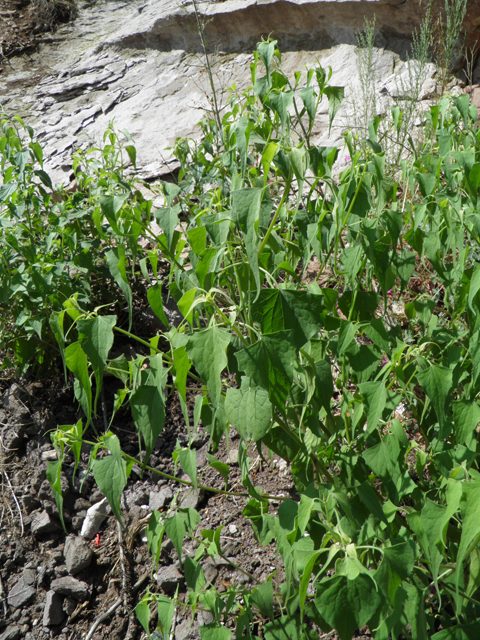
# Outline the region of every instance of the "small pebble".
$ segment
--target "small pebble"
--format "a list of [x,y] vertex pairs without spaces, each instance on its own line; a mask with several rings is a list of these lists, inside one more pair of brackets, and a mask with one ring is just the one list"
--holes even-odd
[[44,461],[53,461],[57,460],[57,452],[54,450],[50,450],[48,451],[43,451],[41,455],[41,459]]

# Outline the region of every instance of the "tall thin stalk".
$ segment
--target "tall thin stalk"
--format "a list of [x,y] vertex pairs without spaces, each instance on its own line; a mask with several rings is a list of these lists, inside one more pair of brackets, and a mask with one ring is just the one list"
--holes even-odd
[[460,43],[468,0],[444,0],[444,12],[439,15],[436,27],[436,57],[441,70],[441,93],[444,93],[446,86],[448,77],[451,72],[461,45]]
[[432,39],[433,28],[431,16],[431,2],[429,2],[424,18],[420,26],[419,31],[415,30],[413,34],[411,50],[411,58],[407,53],[407,73],[408,77],[406,82],[400,77],[398,91],[402,96],[402,112],[400,124],[397,128],[393,164],[397,166],[407,146],[407,141],[411,133],[414,120],[418,110],[422,87],[427,77],[428,64],[430,60],[430,51]]
[[360,111],[356,115],[356,125],[362,129],[362,135],[367,135],[368,129],[368,124],[376,115],[377,110],[376,105],[375,78],[375,70],[374,49],[376,15],[371,21],[365,18],[363,31],[356,34],[358,47],[357,56],[357,67],[360,83],[360,94],[361,98]]
[[207,50],[205,36],[205,23],[200,16],[196,0],[192,0],[192,2],[196,18],[198,31],[205,57],[205,68],[207,72],[212,93],[213,109],[213,114],[217,128],[217,134],[220,140],[222,147],[224,142],[223,137],[223,132],[220,111],[219,104],[218,106],[217,92],[213,77],[212,67]]

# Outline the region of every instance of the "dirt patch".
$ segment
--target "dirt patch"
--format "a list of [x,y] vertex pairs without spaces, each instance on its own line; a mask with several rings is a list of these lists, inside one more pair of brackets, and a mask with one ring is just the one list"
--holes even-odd
[[[133,610],[148,586],[152,592],[172,594],[178,586],[181,599],[186,593],[177,553],[168,539],[164,539],[159,565],[155,567],[147,550],[145,527],[154,506],[163,513],[174,503],[196,507],[202,518],[198,530],[222,528],[221,541],[224,558],[203,560],[203,567],[208,580],[221,592],[265,581],[275,571],[274,584],[284,581],[284,573],[273,544],[261,548],[255,540],[251,526],[240,514],[250,498],[240,495],[223,496],[207,491],[190,492],[174,481],[167,481],[149,470],[142,475],[140,467],[135,465],[121,501],[127,531],[120,533],[114,517],[107,517],[95,537],[81,543],[88,548],[91,562],[72,576],[69,566],[68,540],[81,540],[80,533],[88,508],[103,498],[90,477],[79,483],[88,463],[88,450],[83,450],[78,474],[73,478],[74,457],[68,457],[63,468],[64,517],[69,536],[62,531],[54,498],[46,476],[48,461],[56,458],[49,436],[57,424],[74,424],[79,417],[72,393],[60,376],[47,382],[4,385],[0,415],[3,458],[0,474],[0,575],[3,591],[0,595],[0,638],[8,627],[18,628],[19,637],[31,640],[57,637],[61,640],[85,638],[95,621],[120,599],[117,609],[100,624],[92,638],[141,638],[143,633]],[[150,463],[153,468],[182,478],[181,471],[173,466],[172,454],[177,442],[188,442],[186,423],[177,397],[173,392],[168,399],[166,425],[156,444]],[[291,478],[279,459],[265,460],[252,451],[251,477],[262,490],[279,497],[295,495]],[[204,485],[222,490],[226,486],[220,475],[207,464],[209,437],[201,425],[194,435],[200,481]],[[238,440],[233,433],[229,442],[221,441],[216,457],[230,466],[229,489],[233,494],[244,494],[237,462]],[[117,414],[112,429],[119,436],[124,452],[138,456],[137,434],[128,410]],[[175,639],[199,638],[198,626],[192,626],[188,612],[178,608],[175,622]],[[105,379],[105,401],[108,414],[117,385],[114,379]],[[74,596],[57,589],[67,578],[78,591]],[[183,554],[193,556],[199,544],[193,539],[185,542]],[[189,413],[192,424],[194,398],[201,391],[192,387],[189,393]],[[104,427],[101,415],[95,424],[98,432]],[[270,507],[278,508],[279,502]]]
[[75,18],[77,9],[75,0],[0,0],[0,64],[12,55],[19,54],[36,46],[40,40],[43,33],[54,30],[61,23],[65,23]]

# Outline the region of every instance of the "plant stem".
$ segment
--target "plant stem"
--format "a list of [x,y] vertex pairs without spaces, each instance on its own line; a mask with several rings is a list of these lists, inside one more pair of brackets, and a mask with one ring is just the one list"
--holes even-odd
[[[144,465],[141,461],[134,457],[129,455],[122,451],[122,456],[128,461],[137,464],[143,468],[164,478],[190,487],[195,488],[194,482],[184,480],[163,472],[148,465]],[[247,492],[236,492],[228,491],[205,485],[197,484],[197,488],[207,492],[222,495],[236,497],[243,497],[247,498],[251,495]],[[267,494],[260,494],[262,499],[277,501],[285,501],[289,496],[278,496]],[[98,444],[91,441],[82,440],[83,443],[94,447]]]
[[291,181],[287,181],[282,197],[275,213],[272,219],[268,229],[265,235],[258,251],[258,258],[259,258],[272,232],[286,198],[290,190]]
[[205,67],[208,75],[212,93],[212,97],[214,104],[214,116],[218,130],[218,135],[220,139],[222,147],[224,147],[223,131],[219,108],[217,100],[217,93],[213,78],[212,68],[207,51],[204,30],[205,25],[202,22],[199,14],[196,0],[192,0],[197,23],[197,27],[205,57]]

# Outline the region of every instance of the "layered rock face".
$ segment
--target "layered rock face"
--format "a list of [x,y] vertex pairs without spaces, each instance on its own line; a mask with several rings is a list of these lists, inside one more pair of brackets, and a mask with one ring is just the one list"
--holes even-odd
[[[196,124],[209,107],[208,96],[210,92],[193,6],[191,0],[100,0],[80,3],[78,19],[46,38],[35,53],[10,59],[0,74],[0,102],[8,115],[21,115],[35,130],[44,146],[49,169],[59,183],[71,180],[71,154],[73,149],[97,143],[111,121],[120,129],[127,129],[135,141],[138,161],[145,177],[152,178],[172,170],[171,147],[177,137],[195,134]],[[251,51],[257,42],[270,34],[277,39],[282,52],[284,68],[291,73],[319,63],[324,67],[332,66],[331,84],[346,86],[347,100],[329,137],[326,122],[327,104],[313,134],[318,143],[338,143],[351,113],[348,106],[358,93],[356,34],[366,19],[376,18],[376,42],[375,69],[377,89],[380,93],[386,81],[392,83],[391,75],[405,73],[404,58],[412,31],[421,21],[425,8],[416,0],[324,1],[306,0],[211,0],[197,4],[206,23],[205,34],[220,98],[224,103],[228,97],[228,89],[234,81],[239,91],[250,83]],[[480,1],[470,1],[468,28],[472,39],[480,21]]]

